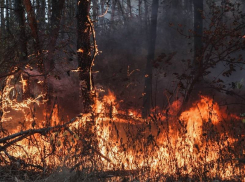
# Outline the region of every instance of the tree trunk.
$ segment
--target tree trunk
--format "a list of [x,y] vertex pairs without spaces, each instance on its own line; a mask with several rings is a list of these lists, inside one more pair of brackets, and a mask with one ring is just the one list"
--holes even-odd
[[83,108],[85,113],[88,113],[92,111],[92,106],[94,105],[95,93],[94,85],[93,81],[92,72],[92,68],[91,45],[90,40],[91,32],[90,27],[91,29],[91,23],[89,15],[90,7],[90,1],[83,1],[77,0],[77,11],[78,9],[77,18],[77,47],[78,63],[80,71],[79,75],[80,83],[80,89],[82,98]]
[[49,28],[51,17],[52,8],[50,7],[52,7],[51,3],[52,5],[51,0],[47,0],[47,6],[48,4],[47,11],[47,24],[48,28],[47,26],[48,30],[50,27]]
[[[1,30],[0,37],[2,41],[1,40],[0,49],[0,59],[2,63],[4,60],[4,50],[5,44],[3,40],[4,40],[5,34],[5,23],[4,12],[4,8],[0,8],[1,14],[0,19],[1,17]],[[0,6],[3,7],[4,7],[4,0],[0,0]]]
[[127,9],[128,17],[132,17],[132,11],[131,4],[131,0],[127,0]]
[[[47,57],[45,63],[44,61],[45,67],[45,74],[47,74],[51,72],[55,67],[55,63],[54,56],[56,45],[59,34],[60,26],[62,11],[64,6],[65,0],[52,0],[52,6],[51,25],[50,35],[49,37],[48,52]],[[54,94],[54,89],[52,85],[52,84],[49,83],[49,79],[47,77],[46,80],[46,85],[47,89],[46,92],[48,101],[47,104],[47,113],[51,113],[50,112],[52,108],[52,104],[55,97],[54,98],[53,92]]]
[[[1,37],[4,37],[5,31],[5,23],[4,12],[4,8],[1,8]],[[0,0],[0,6],[3,7],[4,7],[5,3],[4,5],[4,0]]]
[[147,0],[144,0],[144,6],[145,8],[144,17],[146,24],[148,20],[148,11]]
[[192,12],[192,1],[194,0],[185,0],[184,4],[185,8],[186,11],[190,13]]
[[45,18],[41,16],[42,11],[41,4],[40,0],[36,0],[36,17],[38,21],[38,25],[40,29],[41,28],[43,24],[43,18]]
[[149,39],[148,24],[148,11],[147,0],[144,0],[145,13],[144,14],[144,23],[145,25],[143,26],[145,26],[146,38],[149,45]]
[[[93,111],[93,107],[95,100],[95,92],[93,80],[92,75],[92,65],[93,67],[91,52],[91,45],[90,40],[92,23],[90,19],[89,14],[91,2],[90,0],[84,1],[77,0],[77,47],[78,63],[80,71],[79,73],[80,85],[81,97],[82,95],[83,111],[85,113],[90,113]],[[95,126],[95,121],[91,116],[91,120],[86,122],[84,133],[84,138],[87,140],[83,144],[85,149],[86,148],[93,145],[96,149],[98,145],[96,135],[92,127]]]
[[43,62],[41,58],[39,58],[39,56],[41,53],[41,48],[39,38],[38,32],[38,28],[36,19],[35,14],[32,7],[30,0],[23,0],[23,3],[25,7],[27,14],[28,19],[29,21],[29,25],[31,29],[31,33],[33,38],[34,38],[34,45],[35,53],[38,59],[38,66],[40,73],[43,73],[44,69],[43,64]]
[[150,114],[151,105],[152,97],[152,63],[154,59],[155,49],[156,38],[157,32],[157,20],[159,4],[159,0],[153,0],[152,5],[151,18],[150,33],[148,45],[148,52],[146,69],[145,80],[144,92],[143,103],[142,117],[145,118]]
[[123,2],[120,2],[120,0],[116,0],[119,8],[122,14],[122,17],[125,22],[126,20],[126,19],[124,11]]
[[51,25],[50,32],[48,49],[49,51],[45,64],[46,71],[47,73],[53,70],[54,68],[54,61],[53,57],[55,50],[56,43],[59,35],[60,26],[62,11],[64,6],[65,0],[52,0],[52,10],[51,21]]
[[[9,34],[10,32],[10,20],[9,22],[10,18],[9,13],[9,9],[6,9],[6,29]],[[9,0],[6,0],[6,7],[9,7]]]
[[142,0],[138,0],[138,13],[139,19],[141,22],[141,8]]
[[[27,40],[25,30],[25,14],[24,9],[22,5],[22,1],[20,0],[15,0],[15,12],[17,21],[19,26],[18,39],[18,49],[19,55],[18,53],[19,60],[20,62],[24,62],[27,61],[28,57],[27,56]],[[30,97],[29,80],[29,79],[28,75],[23,74],[23,79],[26,80],[27,84],[23,90],[22,100]]]
[[190,27],[188,28],[186,28],[186,33],[188,33],[188,30],[191,29],[192,29],[193,25],[193,18],[189,18],[189,17],[193,17],[193,0],[185,0],[184,9],[185,7],[185,17],[184,24],[186,24],[186,27]]
[[93,0],[93,21],[96,21],[97,20],[98,12],[98,5],[97,1],[99,0]]
[[39,18],[40,12],[41,11],[40,0],[36,0],[36,10],[37,18]]
[[172,0],[172,7],[174,8],[175,12],[178,11],[179,7],[180,7],[182,2],[178,0]]
[[[4,12],[4,8],[1,8],[1,32],[2,38],[5,33],[5,23]],[[1,7],[4,7],[4,0],[0,0],[1,4],[0,3]]]
[[19,39],[19,44],[20,56],[19,54],[20,60],[21,62],[26,61],[27,57],[27,42],[25,30],[25,17],[24,10],[22,6],[22,1],[20,0],[15,0],[15,11],[16,17],[19,27],[19,36],[18,41]]
[[[170,17],[170,23],[174,24],[175,26],[182,23],[181,20],[182,16],[183,17],[181,13],[182,13],[182,2],[178,0],[172,0],[171,9],[171,13],[168,13],[167,17],[171,16]],[[170,49],[176,51],[178,47],[177,44],[178,46],[178,41],[179,41],[177,37],[175,36],[176,34],[175,32],[171,32],[170,36],[168,37],[170,37],[169,44]]]
[[203,12],[203,0],[194,1],[196,0],[193,1],[194,5],[194,35],[195,33],[194,40],[194,53],[193,66],[194,70],[193,71],[197,74],[201,68],[202,66],[202,61],[203,57],[202,52],[203,45],[202,41],[203,33],[203,20],[202,16]]
[[13,8],[14,10],[14,4],[13,6],[12,0],[9,0],[9,4],[10,12],[9,10],[10,16],[9,14],[10,20],[9,18],[10,22],[10,25],[8,25],[12,28],[14,20],[14,13]]
[[182,2],[178,0],[172,0],[172,23],[176,23],[174,22],[179,23],[177,22],[181,19],[182,15],[181,17],[182,9]]
[[41,1],[40,6],[40,23],[41,27],[43,27],[44,29],[46,22],[45,18],[46,16],[46,11],[45,13],[46,5],[46,0],[39,0]]
[[202,76],[203,57],[203,43],[202,39],[203,35],[203,20],[202,16],[203,10],[203,0],[195,1],[196,0],[193,1],[194,9],[194,55],[192,65],[192,80],[188,88],[187,89],[185,97],[179,113],[180,114],[185,107],[189,99],[195,85],[199,82],[203,75]]
[[[105,1],[104,3],[105,0],[101,0],[100,3],[100,7],[101,13],[99,14],[103,15],[105,12],[104,5]],[[104,26],[104,17],[101,17],[100,19],[100,23],[98,24],[102,25],[102,29]]]
[[115,15],[116,3],[117,1],[116,0],[112,0],[112,6],[111,10],[112,8],[111,13],[111,21],[114,21]]

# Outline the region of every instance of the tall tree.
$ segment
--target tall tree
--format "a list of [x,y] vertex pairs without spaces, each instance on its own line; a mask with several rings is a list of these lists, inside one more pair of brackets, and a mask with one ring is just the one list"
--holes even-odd
[[111,13],[111,21],[114,21],[115,15],[116,5],[117,1],[116,0],[112,0],[111,4],[112,2]]
[[7,6],[6,11],[6,29],[9,34],[10,32],[10,21],[9,8],[9,0],[6,0],[6,8]]
[[190,19],[189,17],[193,17],[193,12],[194,14],[193,9],[193,0],[185,0],[184,2],[185,16],[183,16],[184,18],[184,24],[188,27],[187,30],[190,29],[193,29],[189,27],[194,27],[193,26],[193,18]]
[[149,38],[148,37],[149,32],[148,31],[148,9],[147,0],[144,0],[144,7],[145,7],[144,11],[145,9],[144,14],[144,26],[146,27],[144,27],[146,31],[144,32],[146,32],[146,36],[147,42]]
[[65,0],[52,0],[52,10],[50,31],[49,42],[48,48],[49,52],[47,57],[45,66],[46,72],[49,72],[54,69],[54,61],[53,57],[55,50],[56,43],[59,35],[60,26],[62,11],[64,6]]
[[41,47],[39,39],[38,27],[36,18],[35,13],[34,11],[30,0],[23,0],[23,3],[25,7],[27,14],[28,19],[29,21],[29,25],[31,29],[31,33],[33,38],[34,38],[34,45],[35,53],[38,59],[38,67],[40,72],[43,73],[44,69],[43,64],[43,62],[41,58],[39,58],[39,56],[41,53]]
[[[105,7],[104,9],[105,1],[106,0],[100,0],[100,13],[102,16],[105,12]],[[102,26],[103,28],[104,26],[104,17],[101,17],[100,19],[100,23]]]
[[185,0],[184,3],[185,10],[190,13],[191,13],[192,9],[192,1],[194,0]]
[[92,3],[93,1],[93,21],[96,21],[98,14],[98,4],[97,0],[93,0]]
[[[5,31],[5,23],[4,12],[4,8],[0,8],[1,13],[0,18],[1,18],[0,23],[1,21],[0,34],[1,43],[0,46],[0,59],[2,63],[4,58],[4,57],[3,53],[4,55],[4,43],[3,39],[4,41]],[[4,7],[4,0],[0,0],[0,6],[3,7]]]
[[[35,4],[35,8],[34,11],[36,15],[36,17],[38,24],[39,29],[44,28],[45,24],[45,20],[46,16],[45,18],[46,13],[45,12],[46,4],[46,0],[36,0]],[[32,4],[33,6],[34,8],[34,0]]]
[[92,22],[91,22],[89,13],[90,9],[90,1],[85,1],[77,0],[77,46],[78,64],[80,71],[79,75],[82,100],[83,104],[84,112],[87,113],[92,111],[92,107],[94,103],[95,96],[95,92],[92,74],[92,68],[93,64],[92,61],[90,37],[91,37],[91,30]]
[[203,39],[203,0],[194,1],[196,0],[193,1],[194,5],[194,54],[193,65],[195,74],[199,74],[198,73],[202,66],[203,58],[202,52],[203,44],[202,37]]
[[196,0],[193,1],[194,9],[194,55],[192,63],[192,75],[193,77],[191,82],[187,89],[182,107],[182,108],[179,112],[179,114],[184,107],[189,99],[190,95],[192,92],[195,85],[196,85],[203,75],[203,69],[202,71],[203,65],[203,59],[204,53],[202,49],[203,49],[203,40],[202,42],[203,36],[203,0],[194,1]]
[[[19,61],[23,63],[25,63],[26,62],[28,57],[27,54],[27,41],[25,29],[25,14],[22,2],[21,0],[15,0],[15,11],[16,17],[18,24],[19,28],[18,35],[18,53]],[[27,84],[23,90],[23,93],[22,98],[25,99],[29,97],[30,95],[29,84],[29,80],[28,76],[23,74],[23,79],[26,80]]]
[[41,26],[45,27],[45,23],[46,11],[45,13],[46,7],[46,0],[41,0],[40,7],[41,11],[40,9],[40,22]]
[[123,20],[126,21],[125,12],[124,11],[123,0],[121,3],[120,0],[116,0],[119,8],[121,12]]
[[52,5],[51,0],[47,0],[47,6],[48,4],[47,11],[47,18],[48,24],[47,25],[51,24],[50,23],[51,15],[52,9]]
[[180,15],[179,11],[180,11],[181,8],[180,8],[182,4],[182,2],[178,0],[172,0],[172,11],[174,20],[178,18],[178,15]]
[[9,11],[10,16],[9,14],[10,20],[9,18],[10,22],[10,27],[14,27],[11,25],[13,25],[14,19],[14,10],[13,12],[14,8],[14,3],[13,5],[12,0],[9,0],[9,4],[10,12]]
[[141,8],[142,4],[141,6],[142,2],[142,0],[138,0],[138,14],[140,22],[141,20],[141,12],[142,14],[141,10],[142,12]]
[[18,45],[20,53],[19,56],[21,62],[26,61],[27,55],[27,42],[25,30],[25,17],[23,5],[21,0],[15,0],[15,10],[16,18],[18,23],[19,29],[18,35],[19,45]]
[[151,103],[152,99],[151,100],[152,94],[152,63],[154,59],[155,50],[155,46],[157,33],[157,21],[159,4],[159,0],[153,0],[152,5],[151,18],[150,33],[148,45],[148,51],[146,68],[145,81],[144,91],[143,104],[142,117],[145,118],[149,115],[151,107]]
[[128,17],[132,17],[132,13],[131,0],[127,0],[127,11]]
[[[48,52],[47,57],[44,63],[45,71],[45,75],[46,75],[52,71],[55,67],[55,62],[54,55],[56,47],[57,39],[58,41],[60,27],[62,12],[65,2],[65,0],[52,0],[52,10],[50,31],[48,48]],[[47,106],[47,113],[50,113],[50,110],[52,110],[52,103],[54,98],[53,93],[54,88],[53,87],[51,83],[50,85],[48,78],[46,78],[46,84],[45,82],[47,88],[46,92],[48,101]]]
[[[2,38],[5,32],[5,23],[4,12],[4,8],[1,8],[1,34]],[[1,4],[0,2],[1,7],[4,7],[4,0],[0,0]]]
[[[182,23],[181,20],[182,20],[181,18],[183,17],[182,12],[183,8],[182,10],[182,1],[176,0],[172,0],[171,3],[171,13],[167,12],[166,18],[167,16],[169,20],[170,18],[170,22],[168,22],[174,25],[177,25]],[[177,44],[178,46],[178,41],[179,41],[177,36],[175,36],[175,32],[171,31],[170,34],[172,36],[168,36],[171,37],[168,42],[169,42],[170,49],[176,51],[178,49]],[[169,11],[168,9],[167,11]]]

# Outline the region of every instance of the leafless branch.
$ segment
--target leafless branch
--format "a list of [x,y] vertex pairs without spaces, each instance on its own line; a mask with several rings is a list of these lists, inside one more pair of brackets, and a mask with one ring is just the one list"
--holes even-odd
[[[22,140],[27,137],[35,134],[39,134],[44,135],[52,131],[56,131],[63,128],[67,127],[70,124],[76,121],[77,119],[78,118],[73,118],[68,122],[62,125],[56,125],[58,126],[44,128],[38,129],[31,129],[24,131],[19,132],[8,136],[0,139],[0,143],[4,144],[5,142],[6,144],[9,140],[13,140],[11,142],[11,144],[13,144],[17,142]],[[2,146],[4,147],[0,147],[0,151],[1,151],[7,147]]]

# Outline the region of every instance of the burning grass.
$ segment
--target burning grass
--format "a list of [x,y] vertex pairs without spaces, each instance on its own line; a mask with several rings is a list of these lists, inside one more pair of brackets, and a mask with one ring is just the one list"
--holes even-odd
[[[223,109],[211,98],[203,96],[187,110],[179,116],[175,116],[181,103],[177,101],[170,106],[168,110],[153,114],[146,120],[142,119],[137,112],[120,110],[120,106],[112,92],[105,96],[101,100],[97,100],[92,113],[79,115],[68,122],[59,118],[57,105],[55,105],[49,117],[37,118],[33,112],[37,108],[44,103],[40,95],[33,99],[18,101],[14,99],[13,95],[14,88],[9,81],[2,93],[1,102],[2,118],[1,127],[0,152],[1,171],[6,171],[11,175],[5,176],[6,180],[15,178],[30,181],[35,180],[39,177],[50,179],[47,175],[54,173],[50,176],[57,174],[67,173],[70,181],[82,180],[120,181],[125,180],[131,181],[135,180],[142,181],[175,181],[179,180],[188,181],[209,181],[214,180],[243,181],[245,176],[245,129],[240,117],[229,113],[227,109]],[[16,122],[16,116],[24,120]],[[7,124],[15,121],[15,126]],[[13,118],[7,119],[11,114]]]

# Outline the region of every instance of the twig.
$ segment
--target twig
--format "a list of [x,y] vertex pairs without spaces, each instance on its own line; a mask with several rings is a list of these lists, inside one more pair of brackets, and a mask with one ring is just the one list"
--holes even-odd
[[107,6],[106,11],[101,15],[98,16],[99,18],[104,17],[107,13],[109,9],[109,4],[110,0],[108,0],[107,4],[106,2]]

